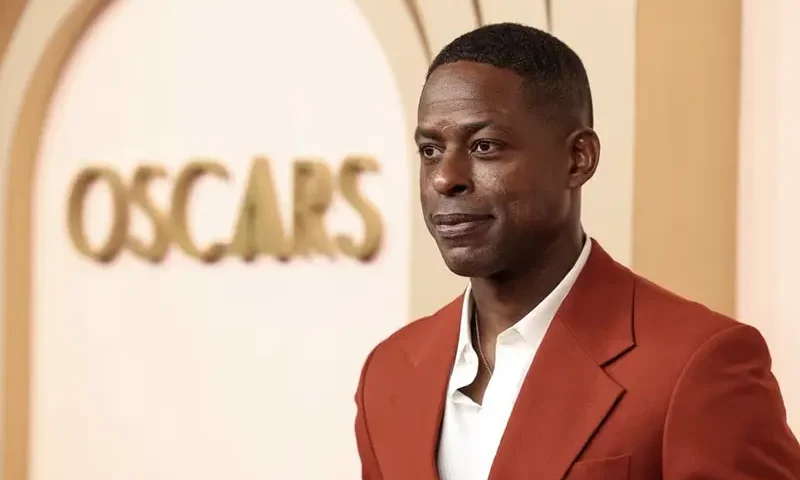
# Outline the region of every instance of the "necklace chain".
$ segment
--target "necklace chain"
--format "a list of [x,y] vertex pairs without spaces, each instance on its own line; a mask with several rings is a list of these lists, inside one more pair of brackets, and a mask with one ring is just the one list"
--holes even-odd
[[491,376],[493,373],[493,369],[490,365],[484,353],[481,338],[479,322],[478,323],[477,309],[473,306],[473,322],[476,333],[477,349],[485,368]]

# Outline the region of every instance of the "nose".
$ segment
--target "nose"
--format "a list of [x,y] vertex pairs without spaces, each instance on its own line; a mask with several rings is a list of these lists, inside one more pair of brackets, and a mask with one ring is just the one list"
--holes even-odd
[[458,152],[447,152],[438,163],[434,172],[432,172],[432,184],[435,191],[440,195],[449,197],[456,196],[472,191],[473,187],[471,165],[468,156],[459,154]]

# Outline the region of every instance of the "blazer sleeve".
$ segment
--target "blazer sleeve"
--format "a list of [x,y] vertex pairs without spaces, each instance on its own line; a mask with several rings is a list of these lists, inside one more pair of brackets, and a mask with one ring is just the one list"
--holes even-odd
[[686,365],[678,380],[670,402],[663,434],[662,468],[664,480],[706,479],[711,480],[800,480],[800,446],[787,425],[785,408],[778,384],[771,371],[771,357],[764,339],[756,329],[745,325],[735,325],[715,334],[698,349]]
[[363,366],[355,396],[357,411],[355,422],[355,432],[359,456],[361,462],[362,480],[383,480],[379,467],[373,448],[367,424],[365,405],[365,387],[367,375],[367,371],[374,353],[374,349],[368,356]]

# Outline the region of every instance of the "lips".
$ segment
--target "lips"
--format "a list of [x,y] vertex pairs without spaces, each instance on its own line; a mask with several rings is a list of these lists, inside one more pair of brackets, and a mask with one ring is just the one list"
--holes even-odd
[[448,214],[436,214],[432,216],[432,222],[439,237],[449,239],[469,236],[483,232],[489,227],[493,219],[493,215],[485,214],[459,213],[450,213]]

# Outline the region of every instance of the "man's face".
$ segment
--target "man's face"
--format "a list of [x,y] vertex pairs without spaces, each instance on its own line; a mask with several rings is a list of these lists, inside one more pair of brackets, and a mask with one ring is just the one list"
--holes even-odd
[[530,254],[547,248],[568,220],[571,206],[572,146],[567,134],[533,106],[525,94],[522,78],[511,71],[475,62],[456,62],[438,67],[429,78],[422,92],[418,110],[418,126],[415,138],[420,150],[420,181],[422,209],[427,227],[434,238],[448,267],[456,274],[471,277],[487,277],[508,271],[529,261]]

